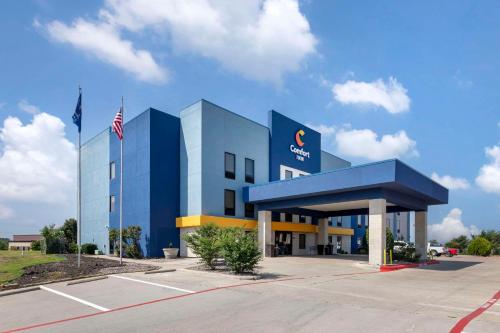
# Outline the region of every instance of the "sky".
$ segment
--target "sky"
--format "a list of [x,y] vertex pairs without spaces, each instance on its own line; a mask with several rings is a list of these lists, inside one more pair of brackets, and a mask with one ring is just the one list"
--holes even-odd
[[357,165],[390,158],[398,158],[450,189],[449,204],[429,208],[429,237],[444,241],[462,234],[472,235],[487,229],[500,229],[500,48],[500,3],[496,1],[427,1],[412,3],[397,1],[358,2],[348,1],[290,0],[240,1],[155,1],[127,0],[73,1],[53,0],[23,1],[7,0],[0,3],[0,237],[35,232],[48,223],[62,224],[64,219],[75,215],[76,144],[77,132],[71,120],[80,85],[83,91],[83,142],[109,126],[123,96],[128,120],[151,106],[177,116],[183,107],[203,98],[266,125],[268,110],[273,109],[322,132],[323,148]]

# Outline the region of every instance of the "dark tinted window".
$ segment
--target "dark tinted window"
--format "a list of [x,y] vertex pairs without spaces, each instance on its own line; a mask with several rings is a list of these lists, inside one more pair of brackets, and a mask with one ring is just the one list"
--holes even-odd
[[255,214],[254,205],[249,203],[246,203],[245,206],[245,217],[250,218],[255,218]]
[[235,155],[231,153],[226,152],[225,155],[225,177],[231,179],[235,179]]
[[245,182],[250,183],[254,183],[254,160],[247,158],[245,158]]
[[299,222],[301,223],[305,223],[306,221],[306,216],[300,215],[299,216]]
[[338,227],[342,227],[342,218],[341,217],[337,217],[337,225]]
[[233,190],[227,190],[226,188],[225,193],[224,199],[225,215],[235,216],[235,191]]
[[299,249],[305,249],[306,247],[306,235],[304,234],[299,234]]
[[290,213],[285,213],[285,221],[288,222],[292,222],[293,218],[292,220],[292,214]]

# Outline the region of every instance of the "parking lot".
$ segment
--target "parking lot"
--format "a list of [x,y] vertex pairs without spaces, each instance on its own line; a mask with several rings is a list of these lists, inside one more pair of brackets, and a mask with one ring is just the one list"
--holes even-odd
[[[45,285],[39,290],[0,298],[0,332],[28,331],[57,332],[178,332],[193,331],[216,332],[224,331],[265,332],[355,332],[461,332],[451,330],[460,320],[466,324],[464,332],[500,332],[500,302],[493,304],[492,298],[500,289],[500,257],[486,258],[467,257],[443,258],[439,265],[382,273],[354,257],[316,258],[292,257],[268,258],[262,264],[263,279],[247,280],[224,274],[187,270],[180,259],[178,269],[174,272],[146,275],[142,273],[123,274],[96,281],[73,285],[58,283]],[[491,305],[480,309],[485,303]]]

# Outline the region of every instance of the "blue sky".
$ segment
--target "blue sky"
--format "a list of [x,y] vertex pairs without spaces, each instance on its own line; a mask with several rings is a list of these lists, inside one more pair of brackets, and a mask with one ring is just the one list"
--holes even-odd
[[[110,124],[123,94],[129,119],[151,106],[176,115],[184,106],[203,98],[265,124],[268,110],[273,109],[322,130],[324,148],[356,164],[393,157],[397,157],[429,176],[436,172],[435,178],[451,187],[449,205],[430,208],[431,236],[446,238],[460,233],[500,227],[500,59],[500,4],[495,1],[432,1],[413,3],[394,1],[361,2],[343,1],[305,1],[279,0],[242,2],[237,6],[225,3],[174,1],[159,5],[151,1],[146,5],[138,0],[83,1],[77,2],[39,0],[30,2],[8,1],[0,4],[0,129],[0,184],[0,236],[14,233],[35,232],[44,224],[57,223],[74,212],[73,188],[74,180],[73,149],[67,144],[76,140],[76,128],[70,123],[79,85],[83,87],[84,117],[83,140],[88,139]],[[64,201],[54,193],[68,194]]]

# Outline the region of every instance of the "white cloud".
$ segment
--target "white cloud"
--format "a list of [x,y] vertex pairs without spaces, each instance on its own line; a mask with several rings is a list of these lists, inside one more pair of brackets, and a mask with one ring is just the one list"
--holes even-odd
[[445,187],[451,190],[462,189],[468,189],[470,186],[469,182],[464,178],[459,178],[453,177],[448,175],[440,176],[435,172],[433,172],[430,178]]
[[366,82],[350,80],[342,84],[335,84],[332,89],[332,91],[336,100],[343,104],[352,104],[369,105],[385,108],[388,112],[393,114],[408,111],[410,106],[410,99],[407,94],[407,91],[402,84],[398,82],[396,78],[390,77],[386,83],[381,78],[372,82]]
[[23,111],[30,114],[35,114],[40,113],[40,109],[36,106],[32,104],[30,104],[27,100],[23,99],[17,103],[18,107],[18,108]]
[[453,208],[448,214],[442,221],[441,223],[435,224],[430,224],[428,227],[428,239],[430,240],[435,239],[442,243],[444,243],[458,236],[465,235],[469,237],[480,233],[480,230],[474,225],[468,226],[470,227],[465,226],[461,219],[462,219],[462,211],[457,208]]
[[329,126],[322,124],[316,125],[310,124],[306,124],[306,126],[320,133],[321,133],[322,137],[329,137],[334,135],[336,130],[336,127],[332,125],[333,126]]
[[237,6],[228,1],[140,0],[108,0],[100,11],[98,23],[92,23],[79,17],[70,28],[57,20],[46,26],[53,38],[58,41],[71,43],[76,48],[83,49],[104,61],[131,72],[146,81],[163,81],[166,77],[166,70],[158,65],[148,51],[135,49],[130,41],[123,40],[120,33],[125,30],[132,35],[140,37],[155,35],[159,41],[167,40],[177,53],[189,53],[216,60],[224,68],[250,79],[280,84],[285,73],[297,71],[306,57],[316,52],[317,40],[311,32],[308,20],[301,12],[297,0],[258,0],[239,2]]
[[388,134],[384,135],[379,139],[377,133],[369,129],[340,129],[335,136],[338,152],[341,154],[354,157],[364,158],[370,160],[376,160],[392,158],[397,158],[405,156],[418,158],[419,154],[416,148],[416,142],[408,137],[404,130],[399,131],[394,134]]
[[167,70],[159,66],[154,59],[149,51],[134,48],[132,42],[121,38],[120,33],[115,27],[107,23],[93,23],[83,19],[79,18],[70,26],[58,21],[53,21],[46,26],[46,30],[51,38],[58,42],[71,44],[75,48],[83,50],[90,54],[95,56],[104,62],[111,64],[136,76],[139,80],[154,83],[161,83],[166,81],[168,77]]
[[65,138],[64,125],[60,119],[46,113],[34,114],[33,122],[24,126],[18,118],[10,117],[4,120],[3,126],[0,130],[0,144],[3,148],[0,152],[0,201],[17,201],[68,202],[68,190],[74,186],[75,163],[76,153],[74,145]]
[[490,159],[490,162],[484,165],[480,168],[479,173],[475,180],[477,185],[486,192],[500,194],[500,146],[496,145],[492,147],[486,147],[485,152],[486,156]]
[[65,138],[65,125],[58,117],[45,113],[39,113],[34,115],[31,123],[24,124],[16,117],[7,117],[0,128],[0,217],[9,218],[9,223],[1,226],[3,233],[37,232],[43,225],[51,223],[62,223],[65,218],[73,216],[75,203],[76,153],[75,145]]

